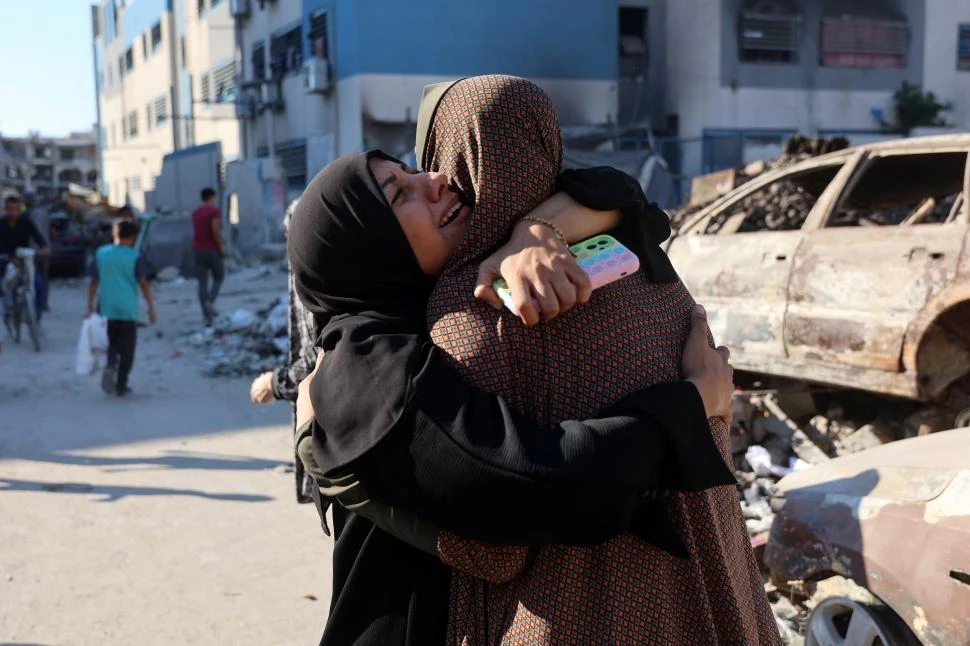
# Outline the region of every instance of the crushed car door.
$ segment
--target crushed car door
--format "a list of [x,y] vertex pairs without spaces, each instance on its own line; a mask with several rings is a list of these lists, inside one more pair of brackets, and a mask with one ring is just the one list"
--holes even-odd
[[896,153],[876,150],[850,181],[843,195],[820,229],[807,232],[794,260],[785,327],[785,342],[791,359],[894,372],[901,370],[901,352],[904,335],[914,316],[954,278],[966,226],[946,221],[962,189],[967,156],[966,149],[907,151]]
[[791,263],[802,236],[802,226],[815,206],[816,200],[841,169],[844,159],[820,163],[809,163],[780,176],[774,175],[752,182],[738,191],[736,196],[714,208],[710,215],[691,226],[671,242],[668,252],[674,266],[697,301],[706,306],[711,329],[717,343],[727,345],[732,350],[732,364],[739,369],[763,371],[774,361],[784,359],[783,323]]

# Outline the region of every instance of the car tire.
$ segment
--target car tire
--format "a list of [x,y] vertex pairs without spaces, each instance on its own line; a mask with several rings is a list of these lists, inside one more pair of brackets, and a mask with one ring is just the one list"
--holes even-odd
[[878,601],[869,603],[854,600],[847,597],[836,596],[826,598],[817,604],[809,616],[806,629],[805,642],[806,646],[919,646],[920,642],[900,618],[886,606]]

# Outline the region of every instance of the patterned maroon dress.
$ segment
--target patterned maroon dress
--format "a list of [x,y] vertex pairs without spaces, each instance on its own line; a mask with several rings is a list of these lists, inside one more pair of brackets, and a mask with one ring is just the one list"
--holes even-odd
[[[466,238],[439,281],[429,301],[428,316],[434,342],[452,357],[465,378],[483,389],[502,395],[518,410],[550,425],[565,419],[584,419],[633,391],[680,378],[681,355],[689,330],[693,300],[682,283],[654,284],[641,271],[595,291],[589,303],[530,329],[507,311],[498,312],[471,297],[479,261],[506,239],[513,224],[552,194],[563,154],[556,110],[541,89],[522,78],[489,76],[461,80],[442,97],[429,132],[427,168],[447,173],[476,205]],[[752,552],[733,485],[694,493],[671,495],[667,508],[687,547],[690,558],[679,559],[627,533],[593,548],[553,545],[536,549],[487,545],[445,534],[438,543],[442,558],[453,567],[448,643],[481,646],[488,644],[778,644],[779,636]],[[727,424],[711,419],[711,429],[726,461],[730,461]]]

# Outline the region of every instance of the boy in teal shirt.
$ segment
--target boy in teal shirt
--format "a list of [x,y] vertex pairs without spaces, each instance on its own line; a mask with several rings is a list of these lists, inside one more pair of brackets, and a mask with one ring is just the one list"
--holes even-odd
[[132,220],[117,220],[112,229],[114,244],[101,246],[97,251],[88,294],[88,317],[95,311],[95,300],[97,296],[99,313],[106,319],[109,344],[107,362],[102,378],[102,387],[105,392],[123,396],[129,393],[128,378],[134,359],[137,332],[139,287],[147,303],[150,322],[155,325],[156,317],[145,265],[134,246],[138,231],[137,225]]

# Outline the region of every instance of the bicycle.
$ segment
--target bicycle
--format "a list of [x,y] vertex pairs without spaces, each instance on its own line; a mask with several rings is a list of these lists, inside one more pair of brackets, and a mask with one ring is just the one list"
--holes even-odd
[[10,337],[19,344],[21,340],[21,328],[26,326],[34,351],[41,352],[40,332],[34,297],[35,263],[36,251],[30,248],[17,248],[14,257],[0,254],[0,260],[8,260],[2,279],[4,315],[4,322]]

